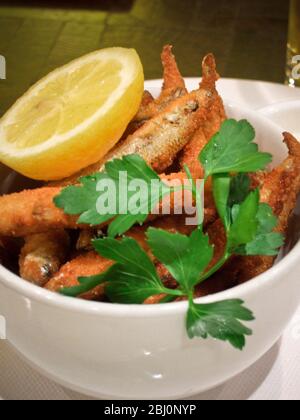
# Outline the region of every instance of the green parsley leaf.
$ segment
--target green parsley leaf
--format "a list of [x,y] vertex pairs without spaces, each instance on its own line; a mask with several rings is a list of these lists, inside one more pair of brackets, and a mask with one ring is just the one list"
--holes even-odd
[[253,256],[277,256],[280,250],[284,243],[284,238],[282,234],[274,232],[271,233],[259,235],[251,242],[244,247],[245,251],[244,255]]
[[85,177],[80,179],[81,186],[69,186],[63,189],[59,195],[54,198],[54,204],[59,208],[64,210],[65,214],[74,215],[81,215],[78,221],[80,223],[94,225],[99,225],[108,221],[112,218],[112,216],[99,214],[96,209],[96,205],[99,194],[97,191],[97,185],[99,181],[108,178],[105,174],[99,173],[94,175]]
[[134,154],[125,156],[120,159],[115,159],[108,162],[105,166],[105,171],[111,179],[118,181],[120,172],[126,172],[127,174],[128,180],[135,180],[137,179],[145,181],[149,184],[154,180],[161,181],[159,175],[149,166],[147,164],[143,158],[138,155]]
[[92,290],[96,287],[106,282],[107,280],[106,275],[107,277],[107,272],[98,275],[87,277],[81,277],[78,279],[79,285],[68,288],[64,288],[60,290],[60,294],[70,297],[76,297],[88,292]]
[[230,226],[231,222],[231,214],[232,208],[236,205],[241,204],[247,197],[251,191],[250,186],[251,182],[248,174],[239,174],[235,176],[231,176],[228,174],[218,174],[213,176],[213,191],[215,203],[220,217],[226,229],[228,230]]
[[231,178],[229,175],[220,174],[213,176],[213,191],[216,205],[220,216],[226,229],[229,233],[229,247],[232,252],[239,255],[253,255],[276,256],[284,242],[283,236],[279,233],[272,232],[277,225],[278,221],[274,215],[271,207],[266,204],[259,204],[258,190],[253,193],[249,193],[251,181],[248,175],[244,174],[239,174]]
[[254,317],[251,311],[243,306],[244,302],[240,300],[228,300],[210,304],[197,304],[190,300],[187,318],[187,326],[188,334],[190,338],[200,337],[206,340],[209,336],[216,339],[230,342],[233,347],[242,350],[246,344],[245,336],[251,336],[253,331],[244,326],[240,321],[253,321]]
[[214,174],[237,172],[255,172],[259,170],[263,170],[272,160],[272,156],[267,153],[258,152],[258,145],[253,142],[255,138],[255,130],[246,120],[238,121],[231,119],[225,121],[219,131],[206,146],[200,155],[199,159],[205,170],[205,174],[206,178]]
[[265,234],[273,232],[273,230],[277,227],[278,223],[278,219],[277,218],[274,214],[273,210],[270,205],[269,205],[265,203],[260,203],[257,215],[257,219],[259,224],[257,233],[260,234]]
[[247,244],[237,248],[235,252],[236,254],[241,255],[255,256],[259,255],[268,256],[274,256],[278,255],[280,249],[284,243],[284,237],[282,234],[274,232],[273,231],[276,227],[278,223],[278,220],[274,214],[272,208],[267,204],[261,203],[258,210],[257,215],[258,226],[255,238]]
[[[120,159],[116,159],[107,163],[105,169],[109,177],[116,182],[118,198],[120,198],[120,193],[119,176],[122,171],[126,175],[128,182],[141,183],[146,187],[144,192],[142,187],[139,192],[126,190],[128,201],[128,207],[125,214],[119,214],[111,223],[108,230],[108,235],[111,237],[121,236],[136,224],[143,224],[146,220],[149,214],[164,196],[170,194],[171,190],[160,178],[155,171],[153,171],[139,155],[129,155]],[[118,201],[119,208],[122,203]]]
[[230,210],[228,204],[230,193],[230,189],[232,180],[230,176],[225,174],[219,174],[213,176],[213,193],[216,206],[220,217],[226,229],[228,229],[230,225],[231,220],[230,219]]
[[166,293],[177,296],[182,296],[182,292],[175,290],[167,289],[163,284],[157,273],[156,268],[146,253],[134,239],[130,238],[125,238],[119,241],[111,238],[97,239],[93,243],[95,248],[99,254],[106,258],[118,263],[109,269],[105,276],[108,283],[106,287],[106,293],[112,302],[128,304],[142,304],[148,298],[152,296]]
[[251,190],[251,182],[250,178],[248,174],[247,174],[242,173],[232,177],[231,181],[229,198],[228,205],[231,209],[235,204],[240,204],[245,201]]
[[203,233],[199,228],[195,230],[190,237],[177,233],[171,233],[159,229],[149,228],[147,232],[148,244],[155,257],[164,264],[168,270],[177,281],[186,294],[199,282],[202,274],[212,259],[213,255],[213,248],[209,242],[209,237]]
[[105,289],[107,295],[112,302],[123,304],[140,304],[144,303],[146,299],[156,295],[168,293],[168,289],[164,288],[162,284],[158,280],[154,281],[149,278],[141,277],[132,266],[128,267],[120,264],[115,264],[110,273],[110,280]]
[[146,220],[148,215],[146,214],[132,215],[134,214],[129,214],[125,215],[120,215],[113,220],[110,224],[108,228],[108,236],[112,238],[123,235],[125,233],[131,229],[135,224],[139,224],[142,225]]
[[232,216],[233,222],[231,226],[229,231],[228,238],[229,249],[233,249],[241,245],[246,244],[250,242],[254,239],[257,232],[258,226],[257,214],[259,206],[259,189],[251,192],[243,203],[239,205],[235,205],[232,210]]

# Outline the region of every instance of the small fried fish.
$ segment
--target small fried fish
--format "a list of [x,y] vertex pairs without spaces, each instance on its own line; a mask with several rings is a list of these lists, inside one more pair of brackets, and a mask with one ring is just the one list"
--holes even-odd
[[27,236],[25,240],[25,244],[22,249],[19,260],[20,274],[22,278],[36,285],[43,287],[49,280],[60,268],[67,260],[70,244],[69,235],[63,230],[56,230],[45,233]]

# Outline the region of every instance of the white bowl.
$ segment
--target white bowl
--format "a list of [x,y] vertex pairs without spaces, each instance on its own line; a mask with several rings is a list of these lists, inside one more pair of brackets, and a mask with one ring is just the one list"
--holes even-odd
[[[209,389],[226,381],[250,366],[272,347],[282,334],[298,306],[300,294],[300,279],[299,272],[300,244],[298,243],[278,264],[266,273],[239,287],[198,300],[204,303],[226,299],[241,298],[254,312],[257,320],[251,324],[255,334],[248,339],[247,346],[243,352],[235,350],[227,344],[215,340],[188,339],[185,328],[186,303],[174,303],[156,306],[131,306],[89,302],[60,296],[34,286],[24,281],[4,268],[0,266],[0,313],[6,317],[8,340],[30,363],[50,378],[72,389],[95,397],[131,399],[175,399],[190,396]],[[229,115],[238,119],[247,119],[256,127],[258,141],[263,149],[274,153],[274,164],[279,163],[286,155],[286,150],[282,143],[281,129],[260,114],[231,104],[227,106]]]
[[285,131],[288,131],[292,133],[297,137],[300,138],[300,100],[293,100],[295,101],[281,102],[277,103],[264,108],[260,109],[260,112],[264,115],[269,118],[281,127],[283,127]]

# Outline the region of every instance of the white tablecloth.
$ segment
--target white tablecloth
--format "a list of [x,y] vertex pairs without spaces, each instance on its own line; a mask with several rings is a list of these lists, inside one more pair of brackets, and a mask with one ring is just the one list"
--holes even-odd
[[[221,386],[206,393],[193,397],[198,400],[300,400],[300,309],[281,339],[266,356],[245,372]],[[66,389],[54,383],[41,375],[26,364],[5,341],[0,341],[0,399],[23,400],[75,400],[86,399],[86,397]],[[219,88],[222,96],[249,108],[258,109],[273,103],[300,98],[299,90],[287,88],[283,86],[270,84],[262,82],[251,82],[225,79],[220,81]],[[154,83],[150,82],[147,87],[160,86],[161,82]],[[189,87],[197,86],[197,80],[193,80]]]

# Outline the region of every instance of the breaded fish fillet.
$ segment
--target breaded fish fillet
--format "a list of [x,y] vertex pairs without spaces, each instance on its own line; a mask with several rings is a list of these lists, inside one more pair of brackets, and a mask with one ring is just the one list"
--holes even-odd
[[153,101],[149,101],[149,105],[141,107],[137,115],[134,119],[135,122],[144,122],[152,118],[164,110],[167,105],[172,101],[188,93],[185,84],[184,80],[180,72],[177,64],[176,59],[172,52],[172,45],[166,45],[163,49],[161,56],[161,58],[163,69],[163,85],[162,90],[160,95],[157,99]]
[[50,230],[69,228],[78,228],[76,222],[78,218],[64,214],[64,212],[56,207],[53,202],[54,197],[61,193],[61,188],[55,188],[46,187],[38,189],[25,191],[0,197],[0,232],[6,233],[3,236],[21,237],[33,234],[46,232]]
[[85,169],[75,176],[66,180],[65,185],[76,182],[79,177],[104,170],[105,162],[131,154],[138,154],[155,170],[160,173],[164,172],[173,162],[177,155],[190,140],[197,129],[205,119],[211,103],[211,99],[210,92],[200,90],[193,92],[173,101],[164,111],[145,123],[142,127],[124,141],[119,144],[107,154],[103,160]]
[[125,132],[120,140],[120,142],[124,141],[130,135],[131,135],[141,127],[146,121],[146,120],[141,117],[143,115],[148,112],[148,109],[152,107],[154,103],[154,98],[151,94],[151,93],[146,90],[145,90],[143,94],[142,100],[138,113],[135,118],[131,121],[125,131]]
[[171,165],[178,153],[189,141],[205,116],[210,103],[210,99],[204,91],[199,90],[183,97],[175,101],[162,113],[148,122],[131,136],[128,137],[126,141],[112,151],[106,156],[104,161],[94,166],[93,172],[102,171],[106,162],[126,155],[135,154],[139,155],[157,172],[161,173]]
[[[25,191],[0,197],[0,235],[10,237],[25,237],[33,234],[46,233],[52,230],[63,229],[86,229],[87,225],[77,225],[78,217],[66,215],[62,210],[56,207],[53,201],[55,197],[61,193],[62,188],[58,187],[44,187],[39,189]],[[177,174],[161,175],[161,179],[170,186],[174,185],[178,186],[178,181],[182,182],[186,179],[186,175],[182,173]],[[210,223],[215,219],[216,214],[214,208],[208,208],[204,210],[205,216],[205,224]],[[165,201],[170,202],[170,213],[174,214],[174,194],[172,194],[170,199],[164,198],[160,205],[158,213],[162,213],[161,210]],[[159,214],[149,215],[149,220],[153,220],[157,218]],[[182,193],[174,193],[177,195],[182,195]]]
[[55,230],[45,233],[27,236],[19,258],[20,274],[22,278],[30,282],[39,286],[44,286],[49,280],[60,268],[67,260],[69,250],[70,242],[68,234],[63,230]]
[[220,96],[216,88],[216,83],[219,78],[216,67],[216,63],[213,55],[209,54],[203,61],[203,78],[199,88],[204,89],[210,89],[212,96],[211,106],[204,122],[195,133],[190,142],[186,145],[181,154],[180,161],[182,169],[186,165],[188,166],[194,179],[202,179],[204,176],[204,171],[198,159],[198,157],[201,152],[214,135],[220,130],[222,124],[226,118],[226,114],[222,98]]
[[[64,265],[60,270],[45,286],[46,289],[54,292],[58,292],[62,289],[79,285],[78,280],[79,277],[86,277],[98,274],[107,270],[113,263],[110,261],[105,259],[95,252],[90,252],[85,254],[81,255]],[[103,299],[105,295],[104,291],[105,285],[101,285],[80,297],[87,300],[99,300]]]

